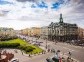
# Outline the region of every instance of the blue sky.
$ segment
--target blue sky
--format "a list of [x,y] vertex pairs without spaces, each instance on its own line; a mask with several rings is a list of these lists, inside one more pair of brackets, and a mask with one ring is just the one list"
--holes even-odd
[[77,26],[84,28],[84,24],[83,26],[84,22],[84,0],[0,0],[0,27],[11,27],[15,29],[22,29],[35,26],[38,27],[36,26],[41,26],[39,27],[48,25],[52,22],[59,22],[59,14],[61,13],[63,14],[64,22],[71,23],[75,23],[79,25]]
[[5,0],[0,0],[0,5],[10,4],[14,4],[12,2],[4,1]]

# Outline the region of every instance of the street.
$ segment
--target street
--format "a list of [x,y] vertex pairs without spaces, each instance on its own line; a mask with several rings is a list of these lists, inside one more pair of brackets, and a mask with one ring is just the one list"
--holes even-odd
[[[46,41],[47,41],[47,45],[49,45],[49,48],[52,48],[55,49],[55,51],[60,50],[62,54],[67,55],[68,56],[68,52],[71,52],[71,57],[79,61],[79,62],[84,62],[84,58],[83,58],[84,57],[84,48],[79,46],[74,46],[74,45],[71,45],[66,43],[61,43],[61,42],[59,42],[55,44],[55,42],[49,41],[48,40],[38,39],[38,40],[36,40],[36,38],[33,38],[33,37],[24,37],[24,36],[21,36],[23,37],[30,40],[37,41],[37,42],[43,42],[43,43],[41,43],[41,46],[40,47],[45,49],[46,46]],[[45,62],[46,61],[46,58],[51,57],[55,54],[49,52],[49,53],[46,53],[46,54],[40,54],[40,55],[32,56],[30,59],[29,57],[26,57],[26,59],[25,58],[24,59],[20,56],[20,58],[18,57],[20,61],[21,62],[21,60],[23,59],[24,60],[24,62]],[[17,57],[17,56],[14,56]],[[18,54],[17,54],[18,55]],[[22,59],[21,59],[22,58]],[[28,59],[27,58],[28,58]],[[21,59],[21,60],[20,60]]]
[[[72,54],[72,57],[75,59],[79,60],[80,62],[84,62],[84,57],[83,59],[84,55],[84,48],[79,46],[76,46],[65,43],[57,43],[55,46],[55,43],[50,41],[47,41],[48,45],[50,45],[50,48],[54,48],[56,50],[60,50],[64,55],[68,55],[69,50]],[[42,46],[45,46],[46,44],[46,40],[40,39],[37,41],[42,41],[43,42]],[[34,37],[33,39],[35,39]]]

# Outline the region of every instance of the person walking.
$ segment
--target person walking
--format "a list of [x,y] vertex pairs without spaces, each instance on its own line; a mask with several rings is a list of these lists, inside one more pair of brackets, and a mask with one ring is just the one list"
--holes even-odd
[[70,59],[72,54],[69,50],[69,54],[68,52],[69,56]]

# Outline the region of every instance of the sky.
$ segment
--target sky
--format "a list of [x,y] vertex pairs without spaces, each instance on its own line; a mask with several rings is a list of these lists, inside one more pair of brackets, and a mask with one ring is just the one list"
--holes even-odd
[[38,27],[47,26],[52,22],[59,22],[59,16],[61,12],[63,14],[63,18],[64,22],[69,23],[75,24],[73,23],[75,23],[80,27],[84,28],[84,0],[0,0],[0,27],[4,27],[13,28],[16,30],[18,30],[31,27]]

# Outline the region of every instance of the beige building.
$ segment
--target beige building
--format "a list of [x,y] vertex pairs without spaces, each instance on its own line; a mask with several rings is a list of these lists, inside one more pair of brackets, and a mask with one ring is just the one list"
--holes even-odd
[[23,29],[21,31],[21,34],[31,36],[40,36],[40,28],[38,27],[33,27],[29,28]]
[[79,27],[78,30],[78,38],[80,39],[84,38],[84,29]]
[[6,35],[11,36],[15,36],[16,34],[13,28],[10,28],[0,27],[0,36],[5,36]]
[[44,39],[48,39],[48,26],[43,26],[45,27],[41,27],[41,38]]
[[29,30],[31,31],[31,36],[40,36],[40,34],[41,28],[37,27],[33,27]]
[[28,35],[28,32],[29,28],[24,29],[20,30],[22,32],[19,32],[23,35]]

